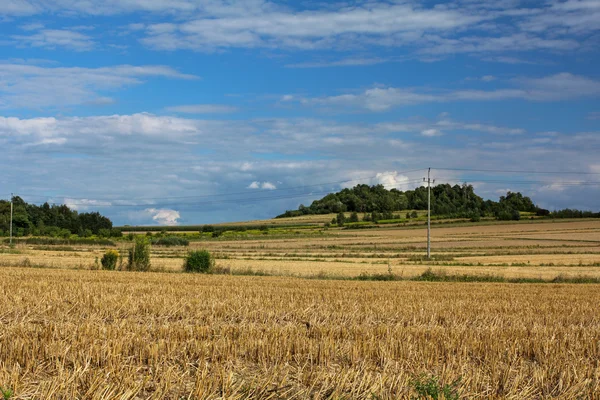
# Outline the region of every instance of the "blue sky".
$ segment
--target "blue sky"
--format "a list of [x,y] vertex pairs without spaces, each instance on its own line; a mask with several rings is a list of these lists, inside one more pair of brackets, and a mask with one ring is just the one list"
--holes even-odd
[[508,190],[523,191],[542,207],[599,209],[600,187],[600,0],[532,1],[502,0],[494,2],[377,1],[149,0],[1,0],[0,15],[0,196],[7,198],[12,191],[30,202],[65,203],[82,211],[99,210],[119,224],[196,224],[267,218],[321,197],[326,192],[364,182],[411,190],[424,175],[422,168],[433,167],[437,182],[471,182],[481,196],[495,199]]

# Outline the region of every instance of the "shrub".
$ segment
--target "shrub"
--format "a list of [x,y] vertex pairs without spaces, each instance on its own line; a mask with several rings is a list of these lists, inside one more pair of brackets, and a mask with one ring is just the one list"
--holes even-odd
[[215,230],[215,228],[213,226],[209,225],[205,225],[200,229],[200,233],[205,232],[214,232]]
[[99,229],[98,234],[99,237],[104,238],[110,238],[111,236],[111,230],[109,229]]
[[214,260],[212,256],[209,251],[205,250],[199,250],[195,251],[190,251],[186,257],[184,264],[184,270],[187,272],[194,272],[207,273],[211,271],[214,267]]
[[121,230],[117,228],[112,228],[110,233],[111,237],[122,237],[123,235]]
[[350,217],[348,221],[352,223],[359,222],[359,218],[357,213],[356,212],[352,212]]
[[128,270],[133,271],[148,271],[150,268],[150,244],[147,238],[143,236],[139,236],[135,238],[135,243],[133,248],[129,250]]
[[109,270],[115,270],[117,265],[117,262],[119,258],[119,254],[118,251],[114,250],[108,250],[103,256],[101,260],[102,268],[102,269]]
[[473,212],[470,219],[471,222],[480,222],[481,217],[479,213],[477,212]]

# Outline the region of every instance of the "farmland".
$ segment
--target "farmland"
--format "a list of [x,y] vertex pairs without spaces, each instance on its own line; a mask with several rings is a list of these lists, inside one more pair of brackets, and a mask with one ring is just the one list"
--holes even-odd
[[[407,278],[418,277],[429,268],[440,273],[552,280],[558,276],[600,278],[600,222],[582,219],[578,221],[523,221],[519,223],[441,224],[433,229],[433,261],[423,260],[426,232],[421,226],[349,230],[317,228],[257,230],[191,240],[189,246],[151,247],[152,273],[96,270],[97,260],[108,247],[124,253],[131,245],[126,237],[112,246],[71,243],[57,245],[20,243],[13,247],[0,246],[0,317],[4,326],[0,338],[0,386],[15,393],[11,398],[167,399],[318,398],[415,398],[446,389],[446,398],[594,398],[600,390],[600,291],[597,284],[450,282],[417,282],[409,280],[386,282],[352,280],[363,274],[393,274]],[[230,270],[232,275],[200,275],[179,273],[187,250],[204,248],[215,254],[217,266]],[[252,272],[270,276],[243,276]]]
[[[419,275],[429,268],[450,273],[550,279],[560,275],[600,277],[600,224],[599,220],[561,221],[544,220],[515,223],[465,224],[434,224],[432,243],[433,261],[423,260],[426,247],[426,231],[422,224],[414,226],[357,230],[347,230],[306,227],[228,232],[217,238],[205,235],[199,238],[197,233],[177,233],[183,237],[191,238],[190,245],[173,247],[153,246],[152,251],[152,266],[155,271],[180,271],[183,257],[189,249],[204,248],[212,252],[216,258],[217,265],[234,271],[249,270],[278,275],[308,276],[318,274],[331,277],[354,277],[364,273],[393,273],[409,277]],[[0,265],[9,266],[30,265],[47,267],[88,269],[94,268],[107,246],[68,244],[57,246],[18,244],[14,249],[0,248]],[[129,241],[115,241],[117,249],[123,254],[131,245]]]

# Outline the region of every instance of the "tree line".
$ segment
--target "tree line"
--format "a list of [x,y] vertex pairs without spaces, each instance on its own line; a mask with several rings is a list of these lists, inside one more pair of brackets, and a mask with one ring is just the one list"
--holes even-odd
[[[33,235],[38,236],[67,237],[74,234],[84,237],[95,235],[107,237],[121,235],[120,230],[113,229],[111,220],[97,212],[81,213],[64,205],[50,205],[46,203],[41,205],[29,204],[16,195],[13,199],[13,235],[17,237]],[[8,236],[10,228],[10,201],[0,200],[0,236]]]
[[[501,196],[498,201],[486,200],[476,194],[472,185],[459,185],[441,184],[431,188],[431,207],[432,215],[442,216],[450,218],[469,218],[476,221],[483,217],[488,217],[492,216],[500,220],[519,220],[521,212],[534,213],[539,216],[546,216],[558,218],[571,218],[600,217],[600,213],[596,213],[569,209],[551,212],[536,206],[530,198],[518,192],[508,192],[505,196]],[[300,205],[297,210],[289,210],[275,218],[292,217],[304,215],[352,212],[389,214],[393,212],[404,210],[427,210],[428,199],[427,187],[419,187],[413,190],[402,191],[395,189],[388,190],[382,185],[371,186],[364,184],[360,184],[352,188],[347,188],[335,193],[329,194],[319,200],[314,200],[310,206]]]

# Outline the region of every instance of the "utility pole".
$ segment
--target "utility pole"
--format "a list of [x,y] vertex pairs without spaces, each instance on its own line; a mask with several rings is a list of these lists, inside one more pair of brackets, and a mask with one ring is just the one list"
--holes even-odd
[[[435,180],[432,181],[430,175],[431,168],[428,168],[427,182],[428,186],[428,211],[427,218],[428,216],[427,225],[427,259],[430,260],[431,252],[431,237],[430,233],[431,229],[431,218],[430,220],[431,212],[431,183],[435,183]],[[425,181],[425,178],[423,178],[423,181]]]
[[12,247],[12,239],[13,221],[13,193],[11,193],[10,206],[11,206],[10,211],[10,229],[9,227],[10,233],[10,237],[9,242],[10,240],[10,244]]

